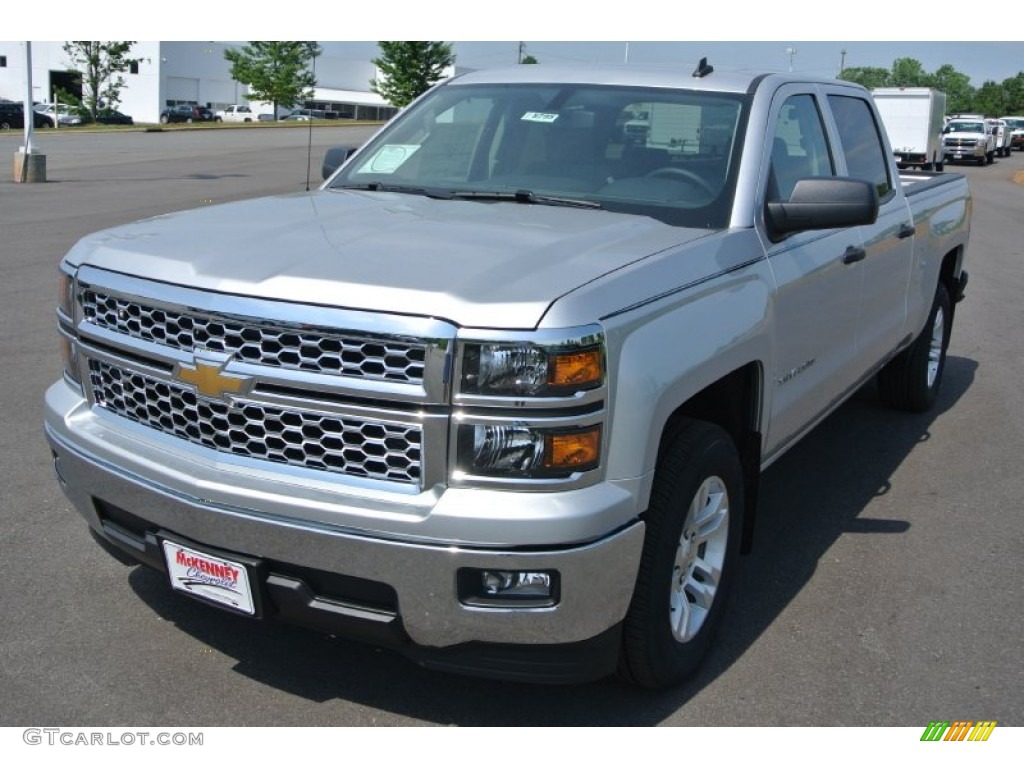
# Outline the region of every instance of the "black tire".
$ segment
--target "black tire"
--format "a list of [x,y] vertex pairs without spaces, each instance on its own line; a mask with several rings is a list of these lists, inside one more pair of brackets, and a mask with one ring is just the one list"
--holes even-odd
[[891,407],[912,412],[926,412],[934,406],[941,384],[952,326],[952,309],[947,287],[940,281],[926,325],[911,345],[885,366],[878,376],[879,391],[884,402]]
[[[646,533],[634,594],[624,623],[619,675],[629,682],[657,690],[678,683],[692,675],[709,649],[735,575],[744,507],[742,467],[735,445],[726,432],[712,423],[688,420],[679,425],[659,456],[649,507],[645,515]],[[713,521],[704,529],[705,536],[698,537],[696,519],[701,511],[708,513],[703,522]],[[718,570],[718,581],[715,585],[713,571]],[[683,628],[680,617],[687,619]]]
[[940,161],[935,164],[935,170],[938,172],[943,172],[944,170],[944,163]]
[[169,122],[169,117],[166,115],[161,115],[159,119],[160,123],[163,124],[168,124]]

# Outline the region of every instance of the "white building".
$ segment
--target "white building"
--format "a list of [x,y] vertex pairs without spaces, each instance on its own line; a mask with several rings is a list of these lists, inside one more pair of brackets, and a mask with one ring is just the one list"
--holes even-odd
[[[198,104],[216,109],[232,104],[247,104],[246,87],[231,78],[229,62],[223,57],[226,48],[243,46],[245,42],[138,42],[132,47],[131,56],[141,61],[124,75],[125,85],[121,92],[119,109],[139,123],[157,123],[161,109],[180,103]],[[325,110],[329,116],[344,119],[386,119],[397,111],[369,89],[369,81],[377,75],[377,69],[369,60],[345,56],[346,43],[325,43],[323,55],[317,58],[314,97],[300,106]],[[57,89],[80,93],[62,42],[31,42],[33,101],[51,102]],[[25,96],[25,43],[0,41],[0,98],[21,101]],[[257,111],[267,105],[252,104]]]

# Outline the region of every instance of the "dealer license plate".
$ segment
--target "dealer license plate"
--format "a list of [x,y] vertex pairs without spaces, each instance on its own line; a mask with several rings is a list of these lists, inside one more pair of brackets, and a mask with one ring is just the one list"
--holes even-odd
[[248,567],[244,564],[215,556],[164,538],[162,544],[169,577],[172,588],[249,615],[256,614]]

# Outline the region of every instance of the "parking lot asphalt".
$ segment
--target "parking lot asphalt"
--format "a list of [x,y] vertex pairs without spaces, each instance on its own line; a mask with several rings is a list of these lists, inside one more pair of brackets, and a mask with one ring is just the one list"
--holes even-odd
[[[547,688],[485,681],[424,671],[396,654],[276,623],[247,621],[171,594],[161,574],[117,563],[96,546],[56,485],[41,425],[43,391],[61,374],[54,316],[57,262],[78,238],[94,230],[153,215],[261,195],[305,190],[309,132],[297,129],[53,135],[39,139],[47,158],[48,184],[18,185],[7,174],[21,136],[0,134],[0,419],[0,475],[3,479],[0,650],[0,725],[163,726],[290,725],[900,725],[925,727],[930,720],[987,719],[1020,726],[1024,712],[1024,569],[1021,512],[1024,495],[1024,409],[1020,404],[1024,365],[1024,241],[1019,234],[1024,188],[1013,180],[1024,166],[1020,151],[987,167],[946,167],[967,174],[975,198],[966,301],[958,307],[941,398],[935,412],[915,417],[883,410],[869,384],[765,474],[754,552],[744,562],[717,644],[698,677],[676,690],[653,695],[609,680],[582,686]],[[315,184],[324,147],[364,140],[369,129],[314,129],[311,172]]]

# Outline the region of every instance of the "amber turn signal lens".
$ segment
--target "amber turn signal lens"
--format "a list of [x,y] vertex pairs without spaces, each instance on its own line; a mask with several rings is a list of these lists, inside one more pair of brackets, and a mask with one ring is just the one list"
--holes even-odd
[[549,360],[548,373],[548,385],[557,387],[570,386],[583,387],[594,386],[600,384],[603,376],[601,355],[600,349],[596,348],[579,352],[565,353],[553,355]]
[[595,426],[586,430],[567,433],[546,435],[545,466],[549,469],[573,470],[580,471],[597,467],[600,457],[600,427]]

